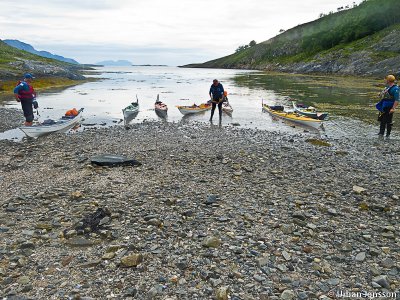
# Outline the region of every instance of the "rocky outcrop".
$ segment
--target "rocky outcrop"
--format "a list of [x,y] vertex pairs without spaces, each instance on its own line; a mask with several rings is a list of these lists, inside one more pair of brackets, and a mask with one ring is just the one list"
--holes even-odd
[[[8,64],[13,67],[13,68],[22,72],[31,72],[35,74],[35,76],[49,77],[50,76],[62,77],[74,80],[82,80],[86,78],[80,73],[84,68],[78,65],[60,65],[45,63],[47,62],[28,60],[17,60]],[[8,77],[11,74],[3,74]],[[20,73],[15,75],[20,76]]]

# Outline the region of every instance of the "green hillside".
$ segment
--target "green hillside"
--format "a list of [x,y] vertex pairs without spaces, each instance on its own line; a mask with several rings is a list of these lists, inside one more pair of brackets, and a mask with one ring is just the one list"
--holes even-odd
[[201,64],[188,65],[188,67],[235,68],[270,70],[309,73],[327,73],[380,75],[389,72],[399,72],[400,60],[400,0],[367,0],[354,8],[327,15],[315,21],[300,25],[285,32],[271,39],[228,56]]
[[21,79],[23,74],[27,72],[30,72],[34,74],[36,78],[34,83],[35,89],[43,89],[57,87],[64,87],[78,84],[87,80],[82,73],[87,68],[81,65],[72,64],[52,59],[46,58],[21,50],[17,49],[6,44],[0,40],[0,100],[4,95],[8,95],[15,85],[17,79]]
[[32,72],[39,77],[61,77],[73,80],[82,80],[84,78],[80,72],[85,68],[80,65],[76,65],[42,57],[22,50],[17,49],[6,44],[0,40],[0,79],[5,80],[9,80],[22,77],[20,76],[26,72]]

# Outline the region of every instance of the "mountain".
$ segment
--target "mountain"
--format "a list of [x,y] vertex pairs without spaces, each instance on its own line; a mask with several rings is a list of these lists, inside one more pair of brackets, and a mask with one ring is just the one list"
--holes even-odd
[[22,42],[18,40],[13,40],[7,39],[3,41],[10,46],[11,46],[15,48],[29,52],[40,56],[57,60],[69,63],[76,64],[80,64],[75,60],[70,58],[66,58],[62,56],[53,54],[49,52],[45,51],[39,51],[29,44]]
[[357,74],[362,75],[384,75],[388,73],[399,73],[400,67],[400,0],[366,0],[354,8],[324,15],[317,20],[297,26],[259,44],[238,48],[236,53],[204,63],[187,65],[183,67],[229,68],[250,69],[305,73],[321,73],[351,75]]
[[124,60],[116,60],[118,61],[110,60],[104,60],[106,61],[97,62],[96,65],[111,66],[132,66],[132,63],[130,61]]
[[[0,40],[0,80],[4,80],[6,81],[11,80],[20,79],[23,74],[27,72],[31,72],[38,78],[55,78],[75,80],[82,80],[87,78],[81,74],[87,67],[77,64],[68,63],[53,59],[47,58],[9,46],[4,42]],[[0,82],[0,91],[1,89],[1,81]]]

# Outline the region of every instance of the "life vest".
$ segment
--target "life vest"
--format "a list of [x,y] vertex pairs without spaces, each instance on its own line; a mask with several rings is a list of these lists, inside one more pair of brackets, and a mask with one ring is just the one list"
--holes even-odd
[[[36,96],[36,94],[33,87],[29,83],[24,81],[24,83],[28,85],[28,90],[26,90],[22,89],[18,91],[18,98],[21,100],[31,100],[35,98]],[[19,81],[17,85],[19,85],[23,82]]]
[[68,110],[65,114],[65,116],[74,117],[78,115],[80,113],[75,109],[77,108],[72,108],[74,109]]
[[390,107],[392,107],[395,101],[394,97],[395,96],[391,94],[392,89],[396,87],[398,88],[398,86],[396,85],[394,85],[389,88],[385,88],[381,93],[380,95],[381,99],[376,105],[376,107],[379,111],[383,112],[385,108]]
[[390,92],[392,89],[393,88],[397,86],[398,85],[394,85],[389,88],[386,88],[382,91],[380,95],[381,97],[381,99],[392,100],[394,100],[394,96],[390,94]]

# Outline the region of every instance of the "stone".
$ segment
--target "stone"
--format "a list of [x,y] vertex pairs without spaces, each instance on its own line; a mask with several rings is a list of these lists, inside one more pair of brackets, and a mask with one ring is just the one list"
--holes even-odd
[[356,261],[360,262],[364,261],[366,257],[366,253],[365,252],[361,252],[357,254],[355,258]]
[[116,255],[115,252],[109,252],[105,253],[102,257],[103,260],[109,260],[113,259]]
[[208,194],[205,202],[206,205],[211,205],[219,201],[219,197],[218,195],[210,194],[209,196]]
[[383,268],[386,268],[389,269],[396,265],[395,261],[394,261],[390,258],[386,258],[382,260],[380,264]]
[[267,257],[262,257],[260,258],[259,258],[255,261],[257,261],[257,265],[260,267],[266,266],[268,264],[269,260],[269,258]]
[[266,277],[258,275],[254,275],[253,278],[258,282],[262,282],[266,280]]
[[209,248],[218,248],[221,244],[221,240],[219,238],[212,236],[204,239],[202,243],[203,246]]
[[309,228],[313,230],[314,230],[318,227],[316,225],[312,223],[308,223],[307,226]]
[[229,294],[229,287],[225,286],[218,288],[215,293],[216,300],[228,300]]
[[157,296],[161,294],[162,294],[163,290],[163,286],[161,285],[156,285],[147,292],[146,298],[149,300],[157,299],[156,298]]
[[32,242],[24,242],[24,243],[20,245],[20,249],[35,249],[35,244]]
[[95,243],[92,241],[81,237],[77,237],[69,240],[67,242],[68,245],[74,247],[89,247],[94,245]]
[[156,218],[153,218],[149,220],[148,219],[147,224],[154,226],[159,227],[162,225],[162,221]]
[[333,216],[337,216],[338,214],[337,210],[333,208],[330,208],[327,210],[328,214],[329,214]]
[[361,194],[366,192],[366,189],[362,187],[354,185],[352,189],[353,189],[353,193],[354,192],[357,194]]
[[84,268],[91,268],[96,266],[100,264],[101,262],[101,260],[92,260],[90,261],[89,261],[85,263],[77,265],[77,267]]
[[386,288],[390,288],[390,285],[388,281],[387,276],[383,275],[379,275],[381,276],[373,277],[372,282],[378,283],[377,284],[381,287]]
[[9,231],[11,229],[8,227],[4,227],[0,226],[0,233],[5,233]]
[[135,267],[139,265],[143,260],[143,255],[140,253],[136,253],[131,255],[123,257],[122,257],[120,262],[122,267]]
[[23,285],[27,284],[31,282],[31,279],[27,276],[22,276],[18,278],[17,283],[21,285]]
[[286,261],[290,261],[291,259],[291,254],[286,251],[284,251],[283,250],[282,255]]
[[292,214],[292,218],[298,219],[304,221],[306,218],[307,217],[303,214],[305,213],[299,212],[295,212]]
[[280,299],[285,300],[292,300],[296,298],[296,295],[294,291],[292,290],[285,290],[281,293],[280,298]]

